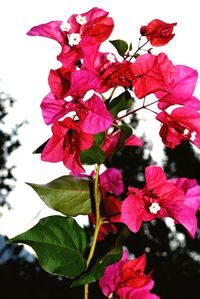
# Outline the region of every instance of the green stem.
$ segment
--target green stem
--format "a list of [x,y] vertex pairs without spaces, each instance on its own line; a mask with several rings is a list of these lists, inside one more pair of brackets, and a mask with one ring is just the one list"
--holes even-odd
[[138,50],[141,50],[149,41],[148,39],[145,43],[140,46],[138,46],[138,48],[134,53],[134,54],[130,56],[129,61],[131,61],[133,57],[134,58],[135,58],[137,53],[140,51]]
[[109,95],[109,100],[111,100],[115,92],[116,88],[117,87],[114,87],[111,92],[110,97]]
[[[99,232],[101,226],[103,222],[103,219],[101,218],[100,211],[100,203],[101,199],[99,196],[99,177],[100,165],[97,165],[96,171],[96,175],[94,185],[94,192],[95,206],[96,222],[94,234],[91,247],[90,250],[87,261],[87,267],[88,267],[92,258],[93,257],[96,245]],[[87,283],[84,287],[84,299],[88,299],[89,287],[89,286]]]

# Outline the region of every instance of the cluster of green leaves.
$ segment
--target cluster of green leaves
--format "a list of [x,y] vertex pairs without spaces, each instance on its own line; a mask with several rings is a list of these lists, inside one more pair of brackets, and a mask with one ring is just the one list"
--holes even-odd
[[120,241],[121,235],[111,250],[104,256],[100,256],[95,262],[93,266],[87,269],[87,261],[85,256],[87,248],[87,235],[83,228],[81,228],[73,217],[81,214],[86,215],[92,211],[91,204],[91,191],[93,183],[91,178],[84,178],[74,177],[70,176],[63,176],[43,185],[28,183],[37,193],[47,206],[63,214],[64,216],[59,215],[51,216],[41,219],[34,227],[10,240],[11,243],[21,243],[29,245],[33,248],[37,255],[39,263],[43,269],[50,273],[61,275],[74,279],[72,286],[75,286],[93,282],[99,279],[102,275],[106,266],[119,260],[121,256],[122,243]]

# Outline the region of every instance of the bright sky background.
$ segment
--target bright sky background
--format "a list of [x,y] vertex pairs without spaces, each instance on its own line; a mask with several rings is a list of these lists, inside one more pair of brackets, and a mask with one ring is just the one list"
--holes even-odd
[[[9,163],[17,166],[15,173],[17,180],[16,187],[10,195],[10,202],[14,209],[8,213],[4,212],[4,216],[0,218],[0,233],[5,234],[11,237],[25,230],[34,224],[33,218],[44,205],[32,189],[23,182],[45,183],[57,177],[66,173],[66,168],[60,163],[54,164],[41,162],[39,155],[32,155],[32,151],[51,136],[50,128],[45,125],[41,116],[40,105],[41,101],[49,91],[47,80],[49,69],[60,66],[56,60],[56,55],[59,54],[60,48],[58,44],[52,40],[40,37],[30,37],[25,34],[31,27],[54,20],[67,20],[70,15],[76,13],[83,13],[96,6],[108,11],[116,24],[114,31],[110,39],[120,38],[132,43],[137,47],[140,26],[148,24],[153,19],[158,18],[168,23],[177,22],[175,29],[176,37],[167,45],[157,50],[165,52],[174,64],[183,64],[200,70],[200,60],[199,55],[200,51],[199,32],[200,25],[198,0],[170,0],[166,1],[158,0],[122,0],[58,0],[54,1],[48,0],[37,0],[33,1],[21,0],[0,0],[0,37],[1,41],[0,52],[0,89],[7,92],[17,100],[15,107],[10,113],[7,122],[8,127],[26,119],[30,123],[22,128],[19,136],[22,146],[9,158]],[[146,126],[150,128],[146,134],[152,133],[154,129],[158,130],[157,125]],[[200,98],[200,84],[198,84],[194,94]],[[46,215],[50,212],[46,208],[41,215]],[[161,151],[161,145],[156,143],[156,147]]]

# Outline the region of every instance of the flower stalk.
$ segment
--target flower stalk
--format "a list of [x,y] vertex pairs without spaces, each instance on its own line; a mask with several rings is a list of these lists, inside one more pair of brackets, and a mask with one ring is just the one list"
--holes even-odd
[[[96,170],[96,174],[94,184],[94,192],[95,208],[96,222],[94,234],[91,247],[90,250],[87,261],[87,269],[93,256],[95,251],[97,240],[100,228],[103,222],[103,219],[101,218],[100,211],[100,206],[101,198],[99,195],[99,179],[100,165],[97,165]],[[84,287],[84,299],[88,299],[89,290],[89,286],[87,283]]]

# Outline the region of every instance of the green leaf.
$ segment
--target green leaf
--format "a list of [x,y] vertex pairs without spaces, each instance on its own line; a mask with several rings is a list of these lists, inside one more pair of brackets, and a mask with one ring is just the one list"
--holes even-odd
[[101,148],[96,144],[89,149],[81,152],[80,157],[82,164],[92,165],[98,163],[96,164],[100,164],[104,162],[105,160],[105,154]]
[[35,154],[39,154],[42,153],[42,152],[49,140],[49,139],[46,141],[31,153]]
[[71,285],[71,287],[85,285],[85,284],[89,284],[98,280],[102,277],[105,269],[108,265],[115,263],[120,260],[121,256],[122,256],[121,251],[123,250],[117,249],[113,249],[113,250],[106,254],[103,258],[98,260],[94,266],[88,274],[74,281]]
[[126,139],[132,135],[132,128],[130,126],[126,125],[121,125],[120,127],[121,133],[120,131],[120,136],[118,144],[118,149],[119,149],[123,146],[125,141],[126,141]]
[[99,145],[101,145],[103,143],[105,136],[105,132],[100,132],[102,133],[96,134],[94,135],[94,139],[96,144]]
[[97,260],[97,261],[93,267],[87,272],[82,276],[74,280],[72,284],[71,283],[71,287],[78,286],[91,283],[94,282],[102,277],[105,269],[108,265],[118,262],[122,256],[122,247],[124,243],[124,240],[129,236],[130,232],[126,226],[119,235],[116,241],[115,247],[110,251],[103,257]]
[[128,109],[132,106],[133,102],[133,99],[130,94],[129,91],[126,91],[124,92],[115,98],[109,103],[108,108],[109,112],[115,117],[121,111]]
[[65,215],[70,216],[76,216],[81,214],[86,215],[91,212],[90,185],[91,181],[89,179],[72,176],[62,176],[46,184],[42,184],[26,183],[29,185],[36,191],[40,198],[44,201],[46,205],[55,210],[60,212]]
[[73,278],[79,275],[85,271],[87,266],[86,260],[83,256],[86,248],[87,243],[86,236],[84,231],[76,222],[73,218],[60,216],[50,216],[40,220],[34,227],[10,240],[11,243],[23,243],[28,245],[32,247],[36,253],[38,257],[38,261],[43,269],[50,273],[56,274],[63,275],[67,277]]
[[117,40],[113,40],[109,42],[115,47],[118,52],[120,56],[124,57],[125,54],[128,49],[128,45],[125,41],[120,39],[115,39]]

